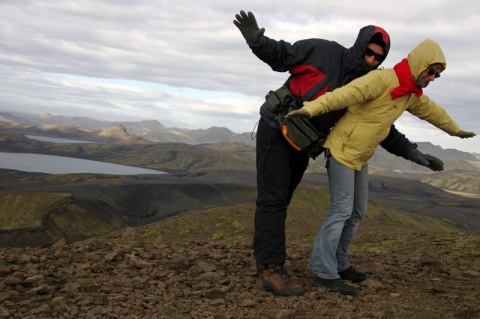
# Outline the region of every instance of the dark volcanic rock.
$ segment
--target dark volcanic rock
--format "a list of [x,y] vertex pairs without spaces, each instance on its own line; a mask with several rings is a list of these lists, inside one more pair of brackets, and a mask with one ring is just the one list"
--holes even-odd
[[196,242],[167,244],[142,244],[135,242],[127,244],[112,242],[84,242],[68,245],[60,242],[50,248],[36,249],[2,249],[0,271],[3,280],[0,286],[0,318],[420,318],[478,318],[480,311],[477,301],[479,292],[480,268],[472,262],[451,262],[447,265],[444,261],[436,259],[422,259],[369,252],[354,256],[355,265],[372,273],[364,283],[355,285],[359,293],[357,297],[348,297],[328,292],[311,285],[311,277],[303,267],[309,252],[308,245],[290,247],[296,252],[296,258],[289,261],[289,267],[306,286],[308,292],[302,297],[276,297],[261,290],[253,263],[250,246],[237,244],[213,244]]

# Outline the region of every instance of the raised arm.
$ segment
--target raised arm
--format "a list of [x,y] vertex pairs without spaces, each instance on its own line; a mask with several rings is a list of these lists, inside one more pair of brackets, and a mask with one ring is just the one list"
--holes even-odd
[[289,71],[298,64],[302,64],[304,60],[308,60],[309,55],[314,55],[318,57],[323,54],[322,49],[326,47],[327,42],[330,54],[334,47],[338,50],[343,52],[344,48],[337,44],[333,45],[331,41],[320,39],[311,39],[298,41],[293,44],[282,40],[277,41],[264,35],[265,29],[259,28],[255,17],[252,12],[245,13],[244,11],[240,11],[240,13],[235,15],[236,20],[232,21],[239,30],[254,54],[262,61],[270,66],[272,70],[279,72],[285,72]]
[[236,19],[233,22],[241,32],[247,43],[251,47],[257,47],[261,45],[263,36],[265,29],[263,28],[259,28],[255,17],[253,13],[251,12],[246,13],[242,10],[240,13],[235,15]]

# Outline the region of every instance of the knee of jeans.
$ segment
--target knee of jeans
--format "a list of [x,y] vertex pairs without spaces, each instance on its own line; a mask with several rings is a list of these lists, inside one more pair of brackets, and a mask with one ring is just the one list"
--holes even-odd
[[351,215],[346,213],[343,213],[338,211],[328,212],[327,219],[329,224],[339,222],[344,224],[347,223],[350,218]]
[[332,205],[330,209],[328,214],[331,215],[335,216],[335,219],[345,221],[352,217],[352,213],[353,207],[349,205],[344,205],[340,206],[336,205]]
[[358,201],[360,202],[355,202],[353,208],[353,213],[358,216],[359,219],[361,219],[366,215],[368,208],[368,201]]
[[359,225],[362,219],[362,217],[357,215],[352,215],[351,217],[347,219],[346,224],[350,224],[350,225],[355,227]]

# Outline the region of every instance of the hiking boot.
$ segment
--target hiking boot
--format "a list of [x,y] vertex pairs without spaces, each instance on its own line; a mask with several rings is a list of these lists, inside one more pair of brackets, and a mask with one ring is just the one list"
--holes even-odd
[[276,295],[283,296],[300,296],[305,293],[305,289],[300,285],[293,280],[287,272],[282,265],[271,264],[266,267],[261,273],[261,277],[264,290],[271,292]]
[[345,295],[355,295],[356,291],[354,287],[347,285],[341,278],[333,279],[325,279],[317,277],[315,277],[313,281],[314,286],[326,288],[333,292],[336,292]]
[[348,280],[352,282],[357,283],[364,281],[367,277],[367,274],[363,272],[357,271],[354,267],[350,266],[348,268],[338,273],[343,280]]

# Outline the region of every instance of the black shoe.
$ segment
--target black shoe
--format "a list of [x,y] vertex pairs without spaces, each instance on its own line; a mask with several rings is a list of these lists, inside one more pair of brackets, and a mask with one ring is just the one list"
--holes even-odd
[[336,292],[345,295],[356,295],[356,291],[354,287],[347,285],[343,280],[339,278],[335,279],[324,279],[317,277],[315,277],[313,281],[314,286],[326,288],[333,292]]
[[351,266],[348,266],[350,267],[338,273],[343,280],[348,280],[352,282],[357,283],[364,281],[367,277],[367,273],[357,271],[356,269]]

